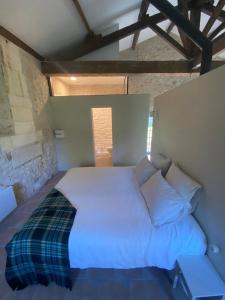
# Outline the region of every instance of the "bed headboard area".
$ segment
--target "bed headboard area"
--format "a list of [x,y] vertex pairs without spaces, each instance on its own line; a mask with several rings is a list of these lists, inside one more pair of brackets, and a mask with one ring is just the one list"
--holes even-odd
[[182,169],[202,184],[203,188],[200,198],[199,204],[195,212],[195,216],[206,234],[209,243],[214,244],[219,246],[220,251],[217,255],[209,251],[208,252],[209,257],[224,280],[225,280],[225,86],[224,82],[225,76],[225,67],[221,67],[207,74],[189,82],[156,98],[155,102],[154,123],[152,147],[152,161],[159,154],[163,154],[179,164]]

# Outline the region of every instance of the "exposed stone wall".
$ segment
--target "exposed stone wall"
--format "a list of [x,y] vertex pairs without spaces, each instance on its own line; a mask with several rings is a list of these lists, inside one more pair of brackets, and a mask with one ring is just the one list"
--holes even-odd
[[96,108],[92,110],[93,120],[94,140],[95,146],[95,150],[97,154],[104,153],[108,153],[108,148],[112,148],[112,112],[111,108]]
[[101,95],[122,94],[126,93],[126,91],[124,85],[118,85],[114,84],[112,85],[95,85],[75,86],[71,86],[70,90],[70,94],[73,95]]
[[[199,76],[195,74],[139,74],[135,75],[130,75],[128,81],[128,94],[144,94],[146,93],[150,95],[150,110],[153,110],[154,104],[154,98],[159,95],[184,83],[191,80],[197,76]],[[156,36],[157,37],[152,38],[137,45],[135,50],[130,49],[120,52],[120,59],[123,60],[147,61],[156,60],[179,60],[184,59],[180,54],[164,41],[160,38]]]
[[46,79],[42,74],[40,70],[40,63],[34,58],[4,38],[0,36],[0,134],[0,185],[14,185],[18,202],[29,197],[39,189],[52,175],[56,170],[56,163],[52,132],[50,129],[47,116],[45,112],[45,108],[48,98],[48,87]]

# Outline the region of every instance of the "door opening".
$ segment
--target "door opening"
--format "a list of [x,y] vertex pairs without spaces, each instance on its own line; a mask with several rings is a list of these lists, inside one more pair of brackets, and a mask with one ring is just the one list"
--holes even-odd
[[93,137],[94,141],[95,161],[95,166],[98,167],[112,166],[112,150],[113,146],[112,135],[112,108],[110,107],[103,107],[99,108],[92,108],[92,117]]

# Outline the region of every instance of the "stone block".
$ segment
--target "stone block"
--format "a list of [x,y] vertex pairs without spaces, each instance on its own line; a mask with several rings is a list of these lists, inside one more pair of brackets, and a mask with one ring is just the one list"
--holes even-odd
[[20,74],[21,86],[22,86],[23,96],[25,97],[29,97],[29,93],[27,79],[23,74]]
[[14,133],[14,127],[11,119],[7,118],[6,119],[1,117],[0,118],[0,136],[6,136],[13,135]]
[[38,133],[34,132],[35,133],[24,134],[13,136],[11,137],[12,141],[13,149],[14,149],[30,144],[37,142],[41,140],[41,136],[39,132]]
[[20,106],[12,106],[11,109],[14,121],[17,122],[28,122],[33,121],[33,113],[31,108],[27,108]]
[[31,121],[27,122],[14,122],[15,134],[16,135],[31,133],[34,133],[35,131],[35,127],[33,122]]
[[29,98],[16,96],[9,95],[9,102],[11,106],[19,106],[25,108],[32,108],[32,104],[30,99]]
[[37,157],[42,155],[42,144],[40,143],[34,143],[36,144],[26,145],[28,146],[21,147],[12,151],[12,164],[14,168],[16,168],[28,162]]
[[9,66],[10,64],[11,69],[15,70],[19,72],[22,72],[22,66],[20,56],[20,50],[17,46],[12,43],[7,43],[8,63]]
[[19,72],[11,69],[10,68],[6,68],[7,75],[8,79],[8,91],[10,95],[21,96],[23,96],[23,94]]
[[13,148],[11,137],[0,137],[0,146],[3,152],[4,151],[11,151]]

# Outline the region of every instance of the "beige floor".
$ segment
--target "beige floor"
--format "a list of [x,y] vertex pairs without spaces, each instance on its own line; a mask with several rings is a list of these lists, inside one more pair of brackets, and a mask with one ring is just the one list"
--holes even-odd
[[[164,271],[154,268],[147,268],[127,270],[99,269],[73,270],[73,287],[72,291],[56,286],[54,283],[46,287],[39,285],[28,287],[21,291],[12,291],[9,287],[5,280],[4,273],[6,260],[6,256],[4,247],[16,231],[20,229],[23,224],[29,217],[32,211],[34,210],[63,175],[62,173],[57,175],[44,186],[39,193],[21,205],[8,217],[4,221],[0,223],[0,300],[77,300],[90,300],[94,299],[103,300],[173,300],[173,292]],[[181,300],[186,299],[182,293],[175,300]]]

